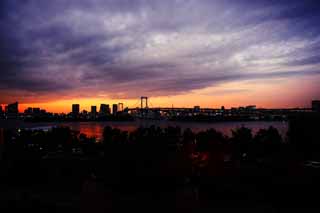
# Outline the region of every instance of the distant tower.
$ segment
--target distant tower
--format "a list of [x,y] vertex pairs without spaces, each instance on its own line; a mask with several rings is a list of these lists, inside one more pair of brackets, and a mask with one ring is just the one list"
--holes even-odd
[[105,115],[110,114],[110,108],[108,104],[102,104],[100,105],[100,109],[99,113]]
[[[141,97],[141,109],[145,109],[143,108],[147,109],[148,107],[148,97]],[[145,103],[145,108],[144,106]]]
[[112,111],[113,115],[116,115],[118,111],[118,105],[117,104],[113,104]]
[[41,111],[40,108],[32,108],[32,113],[35,114],[40,114]]
[[7,108],[7,112],[13,114],[18,114],[18,102],[14,102],[16,103],[8,104]]
[[72,114],[74,115],[78,115],[80,112],[80,105],[78,104],[72,104]]
[[26,114],[30,114],[29,115],[33,113],[33,109],[31,107],[27,107],[29,108],[25,109],[24,113]]
[[6,110],[5,110],[7,114],[7,117],[11,119],[11,118],[15,119],[17,118],[19,113],[18,108],[18,102],[14,102],[16,103],[9,104],[6,106]]
[[201,106],[194,106],[194,111],[193,109],[194,113],[200,113],[201,108],[199,107]]
[[91,113],[92,115],[96,115],[97,111],[97,107],[95,106],[91,106]]

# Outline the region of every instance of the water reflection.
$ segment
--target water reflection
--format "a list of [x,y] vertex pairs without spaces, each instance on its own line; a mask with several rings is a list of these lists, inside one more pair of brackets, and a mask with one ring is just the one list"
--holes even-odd
[[289,125],[285,122],[231,122],[209,123],[183,122],[157,121],[136,121],[134,122],[79,122],[65,123],[61,126],[68,126],[73,130],[78,131],[87,135],[87,136],[94,137],[101,139],[104,127],[108,125],[114,128],[118,128],[124,131],[132,132],[140,126],[144,127],[148,127],[152,125],[158,126],[163,128],[169,126],[178,126],[184,129],[189,128],[196,132],[202,131],[211,128],[213,128],[224,133],[226,135],[231,136],[231,130],[243,126],[252,129],[254,134],[260,129],[267,128],[271,126],[276,127],[284,139]]

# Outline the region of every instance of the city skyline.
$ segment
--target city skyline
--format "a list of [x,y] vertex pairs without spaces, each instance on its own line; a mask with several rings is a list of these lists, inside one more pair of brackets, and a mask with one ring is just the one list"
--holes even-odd
[[310,107],[310,100],[320,100],[320,75],[319,64],[320,30],[318,26],[320,19],[320,6],[314,1],[285,0],[281,1],[262,0],[257,2],[210,0],[199,1],[193,0],[181,1],[109,0],[105,1],[99,0],[92,1],[76,0],[44,2],[32,0],[28,1],[6,0],[0,2],[0,28],[2,32],[0,36],[1,75],[0,80],[0,103],[5,104],[19,101],[20,112],[29,107],[40,107],[52,112],[70,112],[70,104],[77,103],[89,112],[91,105],[122,103],[130,107],[134,106],[140,96],[148,96],[156,107],[192,107],[198,105],[205,108],[235,107],[253,104],[263,108],[281,108]]
[[[150,97],[140,97],[139,101],[135,102],[134,106],[126,103],[120,102],[113,102],[89,103],[85,105],[80,104],[77,102],[70,102],[70,105],[66,107],[63,104],[63,108],[66,110],[58,111],[52,110],[52,108],[47,108],[47,106],[43,104],[22,104],[17,101],[13,103],[0,104],[0,112],[2,111],[4,112],[9,105],[13,105],[17,104],[18,113],[22,113],[27,111],[37,109],[40,113],[40,110],[44,110],[44,112],[55,113],[73,113],[76,106],[78,112],[76,114],[84,112],[92,112],[96,113],[100,112],[107,113],[113,112],[115,104],[117,107],[116,111],[120,109],[122,112],[125,108],[132,109],[144,107],[151,108],[160,108],[164,109],[169,108],[176,108],[197,109],[195,108],[204,109],[229,109],[238,108],[253,107],[259,109],[310,109],[319,108],[320,100],[313,100],[309,101],[309,104],[305,107],[298,107],[300,106],[292,107],[283,107],[275,108],[258,106],[254,104],[250,104],[240,105],[242,104],[234,105],[224,105],[212,107],[204,107],[199,105],[185,106],[163,105],[164,106],[150,104]],[[148,98],[148,105],[144,102],[142,107],[141,98]]]

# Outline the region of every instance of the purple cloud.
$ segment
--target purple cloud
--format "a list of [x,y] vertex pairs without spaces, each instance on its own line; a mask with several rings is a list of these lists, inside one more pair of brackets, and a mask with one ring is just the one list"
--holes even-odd
[[52,1],[28,0],[30,1],[4,0],[0,6],[0,67],[1,71],[0,84],[0,94],[8,94],[12,91],[20,91],[44,96],[59,93],[78,95],[84,93],[93,98],[97,92],[105,91],[108,96],[115,98],[133,98],[142,94],[157,96],[180,94],[232,81],[251,79],[261,79],[278,77],[285,78],[297,78],[302,75],[312,75],[320,79],[318,68],[320,61],[318,53],[320,38],[320,30],[317,26],[320,20],[320,6],[312,1],[261,1],[257,2],[212,0],[198,1],[194,0],[182,1],[111,0],[107,1],[61,0]]

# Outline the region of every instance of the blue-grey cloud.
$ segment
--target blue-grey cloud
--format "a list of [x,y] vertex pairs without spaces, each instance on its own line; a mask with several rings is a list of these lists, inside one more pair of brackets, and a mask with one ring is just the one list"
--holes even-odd
[[52,1],[30,0],[3,0],[0,4],[0,71],[0,93],[9,96],[11,91],[29,92],[33,95],[38,93],[42,97],[58,94],[83,95],[91,97],[104,92],[112,97],[131,98],[145,94],[156,96],[180,94],[232,81],[252,79],[278,78],[292,78],[307,75],[313,75],[319,79],[318,67],[320,60],[318,53],[320,40],[320,30],[317,24],[320,20],[320,6],[316,1],[280,0],[276,1],[270,0],[253,1],[237,0],[230,1],[216,0],[171,0],[159,1],[137,0],[58,0]]

